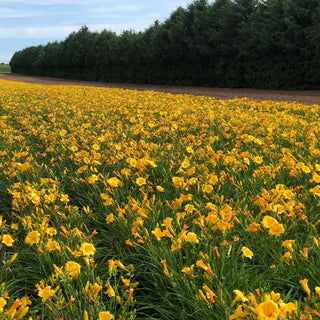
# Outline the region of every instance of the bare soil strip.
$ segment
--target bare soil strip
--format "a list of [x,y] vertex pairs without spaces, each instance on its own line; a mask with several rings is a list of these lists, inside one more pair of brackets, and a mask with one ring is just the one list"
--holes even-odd
[[241,89],[217,88],[185,86],[148,85],[138,84],[114,83],[87,81],[80,81],[46,77],[20,75],[8,73],[0,73],[0,79],[5,80],[22,82],[35,84],[52,85],[66,85],[87,86],[98,87],[119,88],[133,90],[148,90],[165,92],[175,94],[188,94],[200,96],[206,96],[213,97],[224,100],[229,99],[246,97],[250,99],[260,101],[271,100],[276,101],[295,102],[309,105],[320,104],[320,91],[285,91],[267,90],[249,89],[245,88]]

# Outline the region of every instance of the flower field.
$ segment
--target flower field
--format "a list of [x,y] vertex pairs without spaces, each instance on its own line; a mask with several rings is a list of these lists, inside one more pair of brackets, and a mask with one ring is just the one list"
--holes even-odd
[[0,225],[1,229],[0,304],[0,319],[100,319],[195,319],[259,319],[320,319],[320,107],[267,101],[259,103],[245,99],[222,101],[211,98],[153,92],[68,86],[44,86],[0,81]]

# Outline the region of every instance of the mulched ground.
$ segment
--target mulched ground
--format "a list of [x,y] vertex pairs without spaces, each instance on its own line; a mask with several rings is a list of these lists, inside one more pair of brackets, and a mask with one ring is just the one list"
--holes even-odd
[[79,81],[37,76],[27,76],[8,73],[0,73],[0,79],[37,84],[50,85],[67,85],[88,86],[99,87],[120,88],[134,90],[148,90],[166,92],[174,94],[188,94],[214,97],[217,99],[228,99],[246,97],[253,100],[262,101],[267,100],[293,102],[302,103],[308,105],[320,104],[320,91],[282,91],[270,90],[244,89],[212,88],[204,87],[182,86],[150,85],[118,83],[95,82],[91,81]]

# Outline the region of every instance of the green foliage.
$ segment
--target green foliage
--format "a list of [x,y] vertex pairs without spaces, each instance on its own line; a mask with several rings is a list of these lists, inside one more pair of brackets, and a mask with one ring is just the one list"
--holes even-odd
[[65,41],[50,43],[45,46],[31,47],[15,53],[10,63],[14,73],[43,75],[78,79],[159,84],[194,85],[229,87],[249,87],[275,89],[316,89],[320,87],[320,49],[319,42],[320,3],[315,0],[217,0],[211,3],[206,0],[196,0],[186,8],[179,7],[168,19],[161,23],[157,21],[143,32],[125,31],[120,35],[105,30],[100,33],[92,32],[85,26],[69,35]]
[[0,72],[10,72],[11,70],[10,65],[4,63],[0,63]]

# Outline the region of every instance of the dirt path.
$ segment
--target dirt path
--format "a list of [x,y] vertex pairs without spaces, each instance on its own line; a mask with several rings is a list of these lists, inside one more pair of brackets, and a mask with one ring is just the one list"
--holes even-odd
[[155,85],[128,84],[124,83],[111,83],[87,81],[80,81],[34,76],[27,76],[8,73],[0,73],[0,79],[6,80],[23,82],[36,84],[53,85],[72,85],[87,86],[100,87],[119,88],[135,90],[149,90],[166,92],[176,94],[185,94],[200,95],[214,97],[217,99],[231,99],[237,97],[247,97],[251,99],[259,101],[268,100],[294,102],[302,103],[307,105],[320,104],[320,91],[282,91],[268,90],[246,89],[209,88],[207,87],[177,86]]

